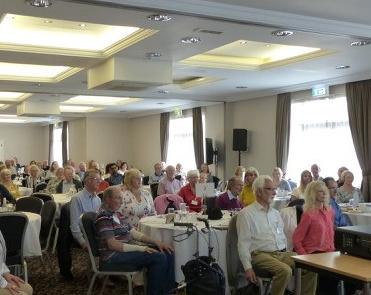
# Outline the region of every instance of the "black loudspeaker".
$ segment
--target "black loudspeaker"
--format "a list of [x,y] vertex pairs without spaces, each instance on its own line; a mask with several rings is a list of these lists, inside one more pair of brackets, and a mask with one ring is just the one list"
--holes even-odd
[[211,138],[205,138],[206,148],[206,164],[211,165],[209,164],[213,164],[214,152],[213,143]]
[[233,129],[233,151],[247,151],[247,150],[249,147],[249,137],[248,130],[246,129]]

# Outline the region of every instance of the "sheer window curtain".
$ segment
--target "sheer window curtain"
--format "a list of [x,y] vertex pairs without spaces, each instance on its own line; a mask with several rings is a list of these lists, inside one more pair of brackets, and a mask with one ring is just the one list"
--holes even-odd
[[54,139],[53,141],[54,133],[54,126],[53,124],[49,124],[49,151],[48,158],[49,164],[51,164],[53,160],[54,157],[53,152],[53,145]]
[[346,84],[346,89],[349,123],[353,140],[354,146],[362,172],[362,190],[363,196],[366,202],[371,202],[371,153],[370,155],[371,139],[371,80],[366,80],[364,81],[359,81]]
[[67,121],[63,121],[62,130],[62,158],[63,164],[66,164],[68,159],[68,123]]
[[203,131],[202,112],[201,107],[197,107],[192,109],[193,125],[193,133],[194,147],[196,166],[199,168],[204,161],[204,142]]
[[291,109],[291,93],[283,93],[277,95],[276,120],[276,137],[275,135],[276,143],[276,165],[284,170],[288,169],[287,168],[288,158],[289,153],[290,131]]
[[166,162],[167,158],[168,149],[169,137],[169,128],[170,116],[170,112],[163,112],[165,113],[161,113],[160,122],[160,141],[161,157],[161,161]]

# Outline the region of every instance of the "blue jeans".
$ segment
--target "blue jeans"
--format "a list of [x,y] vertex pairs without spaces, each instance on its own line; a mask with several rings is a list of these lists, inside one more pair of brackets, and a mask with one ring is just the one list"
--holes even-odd
[[174,260],[174,255],[170,254],[165,251],[164,252],[150,253],[134,251],[135,252],[115,252],[112,257],[107,260],[106,263],[113,264],[123,264],[136,266],[140,268],[144,267],[147,268],[147,280],[148,284],[147,289],[147,295],[165,295],[169,293],[169,291],[175,287]]

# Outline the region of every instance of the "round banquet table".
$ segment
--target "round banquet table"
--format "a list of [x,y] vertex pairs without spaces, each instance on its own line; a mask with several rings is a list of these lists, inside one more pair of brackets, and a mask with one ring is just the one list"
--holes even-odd
[[31,195],[33,193],[33,189],[31,188],[23,187],[19,187],[19,190],[22,197],[26,197]]
[[24,240],[23,253],[25,257],[36,256],[40,256],[42,255],[40,242],[39,238],[41,225],[41,216],[38,214],[33,213],[29,212],[20,212],[28,216],[28,223],[25,234]]
[[60,210],[63,205],[71,201],[71,195],[67,194],[52,194],[53,200],[56,202],[57,206],[56,214],[56,218],[59,218],[60,214]]
[[[185,279],[180,267],[190,260],[194,259],[194,255],[196,252],[197,240],[195,231],[190,236],[184,235],[178,237],[176,242],[172,237],[186,232],[186,227],[175,227],[173,223],[165,224],[166,220],[165,215],[156,215],[142,218],[139,223],[139,230],[154,239],[160,240],[165,243],[172,245],[174,249],[175,263],[175,278],[177,282],[181,282]],[[225,212],[222,219],[209,221],[211,229],[211,247],[213,247],[212,255],[223,270],[226,278],[226,294],[230,294],[228,285],[228,281],[226,255],[226,239],[230,216],[228,212]],[[199,256],[208,256],[208,234],[201,231],[205,226],[204,223],[196,220],[196,213],[191,213],[186,222],[191,222],[198,228],[199,236]],[[183,237],[184,240],[180,241]]]
[[346,214],[349,218],[353,225],[371,225],[371,203],[360,203],[358,207],[354,208],[348,204],[339,204],[344,214]]

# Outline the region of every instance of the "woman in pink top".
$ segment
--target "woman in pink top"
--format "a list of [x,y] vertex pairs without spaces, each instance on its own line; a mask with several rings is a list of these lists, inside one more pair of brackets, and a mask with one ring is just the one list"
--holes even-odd
[[[299,254],[307,254],[325,252],[330,252],[335,250],[334,245],[334,214],[333,210],[329,204],[329,192],[325,184],[321,181],[313,181],[307,185],[304,195],[305,200],[304,211],[299,224],[295,230],[293,236],[293,240],[294,250]],[[337,294],[337,289],[338,281],[321,275],[319,279],[318,290],[318,294]]]

